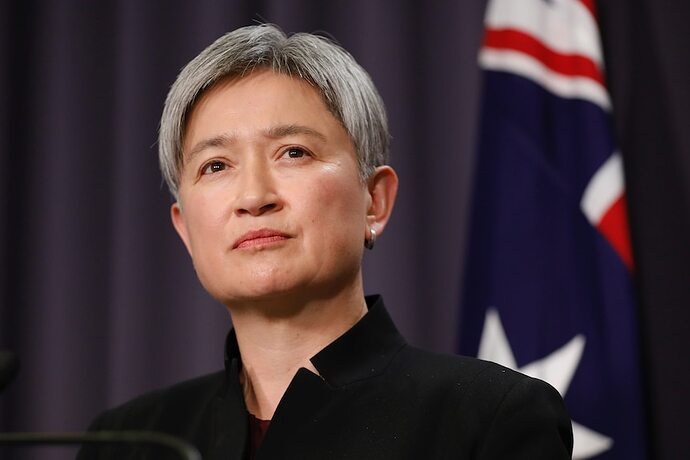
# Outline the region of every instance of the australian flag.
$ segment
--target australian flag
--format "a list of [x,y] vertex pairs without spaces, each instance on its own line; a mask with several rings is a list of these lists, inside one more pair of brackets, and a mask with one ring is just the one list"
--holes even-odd
[[490,0],[486,14],[484,39],[479,57],[484,79],[479,145],[465,274],[460,352],[494,361],[551,383],[564,398],[573,422],[575,459],[640,459],[647,458],[639,364],[636,312],[632,283],[634,267],[628,234],[622,158],[612,138],[611,105],[605,82],[594,0]]

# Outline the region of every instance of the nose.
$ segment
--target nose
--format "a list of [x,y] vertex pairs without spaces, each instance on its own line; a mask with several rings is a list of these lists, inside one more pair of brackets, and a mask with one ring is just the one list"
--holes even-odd
[[238,183],[239,190],[235,208],[236,215],[245,215],[258,216],[279,210],[282,206],[276,188],[276,182],[270,170],[268,165],[261,161],[249,161],[242,169]]

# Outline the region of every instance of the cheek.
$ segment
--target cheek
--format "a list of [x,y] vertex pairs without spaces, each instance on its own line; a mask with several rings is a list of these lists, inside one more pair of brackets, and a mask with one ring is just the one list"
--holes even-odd
[[359,178],[354,179],[341,177],[333,178],[327,178],[316,183],[308,191],[311,197],[310,202],[310,221],[313,225],[313,230],[321,234],[320,241],[322,245],[333,244],[340,246],[347,245],[353,240],[359,240],[362,235],[366,219],[366,211],[365,192],[363,186],[359,186]]
[[213,206],[205,200],[196,199],[188,201],[190,212],[187,217],[189,235],[192,248],[193,251],[198,252],[208,253],[217,242],[219,245],[216,250],[222,250],[219,244],[223,242],[222,236],[224,229],[223,210]]

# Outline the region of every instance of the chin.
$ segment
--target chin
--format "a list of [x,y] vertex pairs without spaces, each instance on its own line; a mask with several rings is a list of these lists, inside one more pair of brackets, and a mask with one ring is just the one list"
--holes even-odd
[[230,308],[235,305],[267,302],[298,297],[301,297],[300,293],[308,291],[303,283],[299,283],[294,280],[283,279],[271,278],[254,279],[231,286],[210,286],[206,288],[214,298]]

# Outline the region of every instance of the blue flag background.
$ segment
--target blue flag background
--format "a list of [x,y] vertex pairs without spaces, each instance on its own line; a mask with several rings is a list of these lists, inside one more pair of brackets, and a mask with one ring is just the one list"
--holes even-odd
[[[464,284],[460,353],[477,356],[484,333],[486,340],[495,340],[496,331],[488,330],[487,312],[495,312],[516,367],[549,381],[554,371],[539,374],[539,369],[551,368],[566,374],[563,386],[552,383],[562,393],[574,423],[575,447],[574,458],[621,459],[646,459],[643,410],[639,365],[636,313],[631,274],[619,254],[582,211],[581,201],[591,179],[615,152],[609,112],[603,107],[581,97],[567,98],[546,89],[542,83],[510,71],[485,69],[480,135]],[[559,352],[577,336],[582,348],[571,353],[566,361]]]

